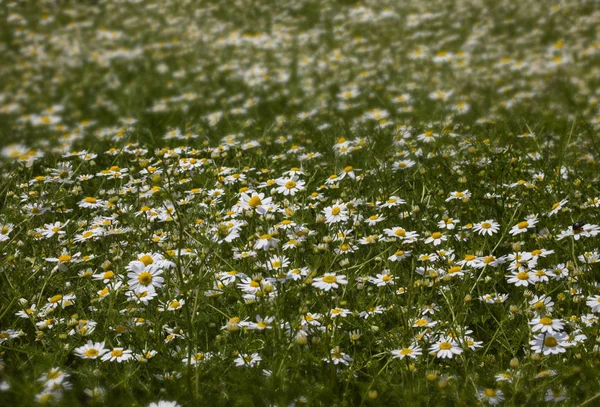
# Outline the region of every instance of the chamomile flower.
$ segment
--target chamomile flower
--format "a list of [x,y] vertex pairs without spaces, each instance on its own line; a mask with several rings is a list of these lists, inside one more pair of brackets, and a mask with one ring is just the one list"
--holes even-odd
[[515,225],[511,228],[509,232],[511,236],[515,236],[520,234],[525,233],[529,230],[527,229],[533,229],[538,222],[537,218],[535,217],[528,217],[527,219],[520,222]]
[[262,359],[262,358],[258,353],[255,353],[251,354],[240,354],[234,361],[236,366],[241,367],[253,367],[257,365]]
[[84,346],[79,347],[74,350],[76,356],[86,359],[96,359],[106,354],[110,350],[105,348],[104,347],[104,342],[96,342],[88,341]]
[[322,277],[318,277],[313,279],[312,285],[316,287],[325,291],[328,291],[332,289],[337,289],[340,285],[344,285],[348,284],[348,282],[345,275],[338,275],[335,273],[326,273]]
[[491,236],[499,231],[500,225],[494,220],[490,219],[474,224],[473,226],[473,230],[480,235],[486,235]]
[[534,339],[530,343],[532,351],[536,353],[542,353],[545,355],[557,354],[566,352],[566,348],[572,345],[568,340],[569,338],[567,334],[560,332],[551,334],[549,333],[535,335]]
[[447,358],[452,359],[454,355],[458,355],[463,353],[463,349],[459,346],[453,338],[449,337],[441,337],[438,341],[431,346],[429,350],[429,353],[436,356],[438,358]]
[[422,349],[417,344],[413,343],[409,347],[405,347],[400,349],[391,350],[390,352],[394,359],[401,359],[408,358],[417,359],[418,356],[422,355]]
[[132,351],[127,349],[121,348],[113,348],[110,352],[106,352],[102,357],[102,361],[106,361],[122,363],[123,362],[129,360],[133,357]]

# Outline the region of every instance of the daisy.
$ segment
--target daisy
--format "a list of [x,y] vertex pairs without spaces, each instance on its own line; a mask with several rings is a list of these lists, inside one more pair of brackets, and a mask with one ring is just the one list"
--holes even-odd
[[453,338],[449,337],[445,337],[440,339],[434,344],[429,349],[430,354],[434,355],[438,358],[447,358],[452,359],[454,355],[462,354],[463,349],[457,344]]
[[[334,365],[342,364],[348,366],[350,361],[351,362],[355,360],[354,359],[348,355],[340,351],[339,347],[334,347],[330,352],[331,360],[333,361]],[[323,358],[323,361],[329,362],[329,358]]]
[[467,190],[463,191],[455,191],[450,193],[450,196],[444,201],[448,202],[455,199],[459,199],[463,201],[464,202],[468,202],[471,196],[471,193]]
[[549,388],[547,391],[545,395],[545,401],[548,402],[553,402],[558,403],[567,399],[567,393],[565,389],[561,387],[559,387],[555,389]]
[[364,221],[370,226],[373,226],[382,221],[385,220],[385,217],[378,215],[373,215],[368,218]]
[[546,215],[550,217],[556,214],[563,209],[564,205],[569,202],[568,201],[567,199],[564,199],[560,201],[553,204],[551,210],[551,211]]
[[182,307],[185,303],[185,299],[173,299],[175,300],[168,301],[162,305],[159,309],[161,311],[175,311],[182,308]]
[[152,267],[148,267],[141,261],[131,261],[127,267],[129,271],[127,275],[129,288],[136,292],[147,291],[154,292],[158,288],[162,287],[165,278],[159,276],[164,272],[162,270]]
[[257,323],[251,323],[253,322],[248,323],[248,329],[255,330],[261,330],[272,329],[272,322],[274,321],[274,317],[272,316],[263,318],[259,315],[257,315],[256,318]]
[[268,206],[272,203],[272,198],[269,197],[265,198],[265,193],[256,193],[252,192],[252,194],[242,193],[239,205],[241,209],[246,210],[253,210],[260,215],[264,215],[267,211]]
[[333,308],[330,312],[330,317],[333,319],[338,317],[345,317],[352,314],[352,312],[348,309],[336,307],[337,308]]
[[491,236],[499,231],[500,224],[495,221],[495,220],[489,219],[491,220],[486,220],[482,222],[477,223],[473,226],[473,230],[479,234],[479,235],[483,235],[487,234],[487,235]]
[[394,254],[389,257],[388,256],[388,260],[393,261],[399,261],[405,258],[410,257],[411,253],[411,251],[409,251],[397,250]]
[[254,353],[250,355],[248,354],[240,354],[234,361],[236,366],[241,366],[252,367],[259,363],[262,360],[261,355],[260,357],[258,353]]
[[395,278],[391,275],[389,270],[384,270],[384,272],[376,275],[376,277],[370,276],[368,278],[371,283],[379,287],[387,285],[394,285],[394,280]]
[[286,196],[288,195],[293,196],[299,191],[304,190],[305,181],[299,180],[296,176],[291,178],[283,178],[277,180],[277,185],[280,187],[276,188],[277,192]]
[[534,273],[525,271],[513,271],[507,278],[508,283],[515,284],[515,286],[522,286],[526,287],[531,284],[534,284]]
[[346,166],[338,176],[340,180],[345,179],[343,178],[348,177],[354,181],[357,177],[355,171],[362,171],[359,169],[354,168],[351,166]]
[[533,307],[535,311],[541,314],[550,313],[554,310],[553,305],[554,307],[554,303],[551,298],[544,295],[540,296],[535,295],[533,299],[528,303]]
[[177,402],[173,401],[166,401],[160,400],[162,401],[154,402],[150,403],[147,407],[181,407]]
[[337,204],[324,208],[322,211],[325,217],[325,223],[329,224],[341,222],[348,220],[348,211],[346,205],[342,204]]
[[61,229],[67,224],[63,224],[59,221],[58,221],[52,224],[45,224],[43,228],[40,228],[40,234],[45,238],[50,238],[54,236],[55,235],[62,236],[66,234],[67,233]]
[[62,371],[57,367],[53,367],[48,372],[43,374],[38,380],[38,382],[43,382],[46,389],[60,388],[62,383],[70,377],[70,375]]
[[408,169],[412,167],[416,164],[416,162],[412,160],[401,160],[399,161],[395,161],[392,165],[392,169],[395,171],[404,170]]
[[105,207],[107,203],[106,201],[92,197],[87,197],[82,200],[78,202],[78,205],[83,208],[95,209],[96,208]]
[[407,202],[406,201],[396,196],[390,196],[384,203],[380,204],[380,207],[385,208],[392,208],[397,206],[401,204],[405,204]]
[[426,239],[425,242],[426,244],[433,243],[434,246],[439,246],[442,242],[447,241],[447,237],[442,233],[438,231],[431,234],[431,236]]
[[550,334],[539,334],[534,337],[534,340],[530,341],[531,348],[533,352],[538,353],[542,353],[546,355],[564,353],[566,352],[566,347],[572,346],[570,342],[568,342],[569,337],[566,333],[562,333],[558,333]]
[[478,391],[477,395],[478,399],[482,401],[487,401],[491,405],[498,405],[504,401],[504,395],[502,390],[498,389],[487,388],[482,390]]
[[527,232],[528,229],[533,229],[538,222],[538,220],[534,217],[529,217],[525,220],[520,222],[512,227],[509,233],[513,236]]
[[280,241],[281,240],[277,239],[270,234],[267,233],[260,236],[255,243],[253,248],[256,250],[261,250],[268,251],[270,247],[274,248],[277,248]]
[[460,222],[460,220],[458,219],[448,218],[438,222],[438,227],[442,229],[446,229],[451,230],[455,229],[456,224]]
[[124,348],[114,348],[113,350],[107,353],[102,357],[102,361],[108,361],[113,362],[115,361],[120,363],[124,361],[126,361],[132,358],[133,357],[132,352],[131,350],[124,350]]
[[334,273],[325,273],[325,275],[321,277],[314,278],[312,285],[316,287],[325,291],[329,291],[329,290],[338,288],[339,284],[346,285],[348,282],[345,275],[337,275]]
[[110,350],[104,348],[104,342],[96,342],[88,341],[86,344],[74,350],[75,354],[80,357],[86,359],[95,359],[101,357]]
[[12,231],[14,227],[13,223],[10,223],[6,224],[0,225],[0,242],[5,241],[9,239],[9,235]]
[[595,313],[599,313],[600,311],[600,295],[594,295],[596,296],[591,296],[587,298],[586,305],[590,307],[591,307],[591,311]]
[[390,351],[394,359],[399,359],[410,358],[415,359],[422,354],[422,349],[418,345],[413,343],[409,347],[405,347],[401,349],[398,349]]
[[423,328],[427,328],[435,326],[437,323],[437,321],[434,321],[430,318],[426,316],[422,316],[424,317],[411,321],[412,325],[412,327]]

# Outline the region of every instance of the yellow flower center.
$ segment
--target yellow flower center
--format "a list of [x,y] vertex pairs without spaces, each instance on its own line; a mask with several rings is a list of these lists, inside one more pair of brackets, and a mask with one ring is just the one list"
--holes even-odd
[[292,180],[289,181],[285,183],[285,187],[288,189],[292,189],[296,186],[296,182]]
[[67,254],[62,254],[58,259],[60,263],[67,263],[71,261],[72,258],[73,257]]
[[400,352],[401,355],[409,355],[413,353],[413,350],[408,348],[403,348]]
[[337,277],[333,275],[328,275],[330,276],[324,276],[322,279],[322,281],[326,283],[331,284],[335,283],[337,281]]
[[145,286],[150,284],[152,281],[152,275],[148,272],[143,272],[139,274],[138,279],[138,280],[140,284]]
[[492,397],[496,396],[496,392],[497,393],[495,390],[491,389],[487,388],[489,389],[484,390],[484,394],[488,397]]
[[83,200],[87,203],[95,204],[97,201],[97,199],[93,197],[87,197]]
[[115,357],[119,357],[123,355],[123,351],[119,349],[114,349],[116,350],[111,351],[111,356]]
[[558,342],[555,337],[549,336],[547,336],[544,340],[544,346],[552,348],[558,346]]
[[448,350],[452,348],[452,344],[448,342],[442,342],[439,346],[440,349],[443,350]]
[[529,225],[527,221],[523,221],[519,223],[517,224],[519,225],[517,225],[519,229],[524,229],[528,227]]
[[141,257],[140,260],[146,266],[153,264],[154,260],[153,259],[150,255],[145,255]]
[[464,259],[467,261],[471,261],[476,259],[476,256],[472,255],[466,255]]
[[551,325],[552,325],[552,320],[551,318],[543,317],[545,318],[541,318],[540,321],[541,324],[546,326]]
[[521,271],[515,276],[520,280],[528,280],[529,278],[529,274],[526,272]]
[[259,206],[262,202],[259,196],[253,196],[253,197],[249,199],[248,204],[250,207],[255,208]]
[[93,348],[92,349],[88,349],[84,352],[87,357],[94,357],[98,356],[99,353],[97,349]]
[[341,210],[340,208],[336,206],[337,207],[332,208],[332,212],[331,210],[332,215],[334,215],[334,216],[339,214]]
[[50,298],[49,302],[52,303],[56,303],[62,299],[64,297],[60,294],[57,294]]
[[441,238],[442,234],[441,232],[435,232],[431,235],[433,239],[437,239]]
[[178,308],[181,304],[179,301],[175,300],[173,301],[169,304],[169,308],[174,309]]

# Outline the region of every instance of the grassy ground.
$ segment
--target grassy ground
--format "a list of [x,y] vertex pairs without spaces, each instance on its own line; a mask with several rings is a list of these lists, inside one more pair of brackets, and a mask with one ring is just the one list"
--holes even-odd
[[17,2],[0,0],[0,254],[0,404],[7,405],[297,405],[595,405],[599,399],[599,165],[600,14],[594,1],[341,1],[59,1]]

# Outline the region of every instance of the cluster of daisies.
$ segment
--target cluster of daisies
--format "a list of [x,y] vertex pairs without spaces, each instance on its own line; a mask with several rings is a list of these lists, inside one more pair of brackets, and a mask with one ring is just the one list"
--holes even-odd
[[11,0],[0,11],[9,36],[0,69],[7,80],[0,85],[0,275],[0,403],[74,404],[84,402],[178,406],[182,404],[275,404],[339,404],[359,398],[389,404],[408,394],[430,404],[586,402],[595,383],[600,325],[598,148],[595,136],[600,128],[597,87],[599,45],[595,34],[599,14],[591,0],[548,5],[532,0],[516,5],[509,1],[360,1],[350,5],[302,0],[252,4],[239,0],[222,5],[170,0],[126,0],[57,6],[45,0],[35,9]]

